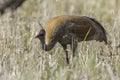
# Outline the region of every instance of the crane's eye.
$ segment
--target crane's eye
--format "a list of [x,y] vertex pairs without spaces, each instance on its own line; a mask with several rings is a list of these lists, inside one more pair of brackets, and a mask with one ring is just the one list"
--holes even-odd
[[45,34],[45,30],[41,30],[39,33],[39,36],[44,36]]

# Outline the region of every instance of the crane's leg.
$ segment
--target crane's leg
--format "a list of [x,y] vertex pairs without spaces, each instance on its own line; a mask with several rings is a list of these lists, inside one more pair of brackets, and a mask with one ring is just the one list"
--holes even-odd
[[73,38],[72,37],[72,42],[70,46],[72,50],[72,52],[73,58],[75,56],[75,52],[77,48],[78,44],[77,45],[77,40]]
[[66,55],[66,63],[69,64],[69,60],[67,48],[67,45],[62,45]]

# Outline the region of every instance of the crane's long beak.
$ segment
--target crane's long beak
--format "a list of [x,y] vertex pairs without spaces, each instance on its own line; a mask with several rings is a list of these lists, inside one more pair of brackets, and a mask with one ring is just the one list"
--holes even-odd
[[36,38],[34,39],[38,38],[39,35],[36,35],[34,38]]

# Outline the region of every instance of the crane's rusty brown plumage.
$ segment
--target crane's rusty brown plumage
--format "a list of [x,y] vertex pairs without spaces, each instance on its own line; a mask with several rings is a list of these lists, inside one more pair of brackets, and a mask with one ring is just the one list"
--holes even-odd
[[[68,64],[69,62],[67,49],[66,51],[67,47],[67,46],[69,43],[72,49],[73,56],[75,55],[75,51],[77,47],[78,42],[85,40],[86,41],[92,40],[96,40],[101,42],[104,41],[107,45],[107,41],[106,32],[105,30],[99,22],[92,18],[91,18],[84,16],[72,16],[62,15],[64,16],[59,16],[52,18],[48,20],[45,26],[45,29],[40,30],[38,34],[37,34],[37,38],[39,38],[41,42],[43,50],[48,51],[52,49],[57,42],[59,42],[62,46],[66,53],[66,60]],[[45,35],[43,36],[38,36],[38,35],[42,34],[41,33]]]

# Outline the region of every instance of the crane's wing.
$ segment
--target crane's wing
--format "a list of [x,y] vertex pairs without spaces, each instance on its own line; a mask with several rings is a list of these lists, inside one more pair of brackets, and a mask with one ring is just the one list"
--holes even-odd
[[80,37],[85,37],[86,35],[91,36],[95,34],[95,30],[93,26],[88,24],[84,25],[86,24],[79,24],[73,23],[69,23],[67,27],[68,32]]

